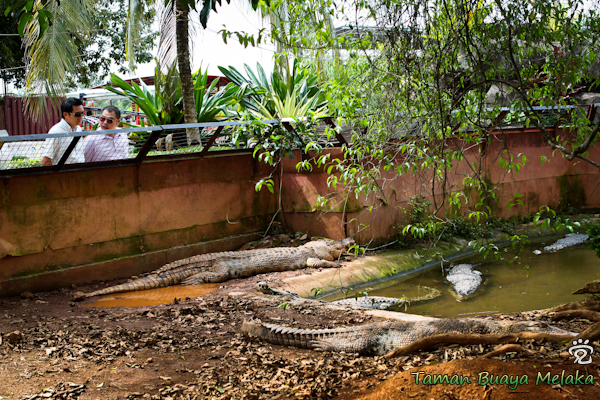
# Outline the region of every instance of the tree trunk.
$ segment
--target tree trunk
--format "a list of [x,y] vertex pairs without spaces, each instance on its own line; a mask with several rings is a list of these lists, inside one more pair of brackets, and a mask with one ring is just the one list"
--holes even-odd
[[[192,75],[190,65],[189,42],[189,31],[188,27],[189,15],[187,7],[183,6],[180,0],[177,0],[177,7],[176,30],[177,56],[177,61],[179,70],[183,100],[184,120],[185,123],[198,123],[197,116]],[[187,128],[186,131],[188,147],[194,140],[201,144],[199,128]]]

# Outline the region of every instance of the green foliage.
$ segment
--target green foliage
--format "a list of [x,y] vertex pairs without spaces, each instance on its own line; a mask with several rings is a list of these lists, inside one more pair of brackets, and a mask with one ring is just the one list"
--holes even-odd
[[409,223],[402,228],[401,233],[406,238],[407,234],[418,240],[429,240],[435,238],[436,234],[442,226],[442,221],[438,219],[430,212],[431,202],[428,201],[422,198],[417,197],[411,199],[408,201],[409,209],[404,211],[409,215]]
[[[222,3],[222,0],[202,0],[201,2],[197,2],[193,0],[180,0],[181,7],[186,7],[191,10],[195,10],[196,11],[199,4],[202,4],[202,6],[199,10],[200,21],[203,27],[206,28],[208,19],[210,14],[211,10],[217,12],[217,4],[219,7]],[[259,6],[264,5],[269,6],[271,2],[270,0],[248,0],[253,10],[256,10]],[[231,0],[225,0],[229,4]]]
[[534,227],[539,223],[543,229],[552,229],[558,232],[568,230],[571,234],[577,229],[581,228],[581,222],[572,220],[568,215],[564,215],[559,214],[554,210],[547,206],[542,206],[533,218]]
[[182,121],[183,117],[181,102],[181,86],[175,63],[173,63],[166,75],[161,73],[160,68],[155,68],[155,85],[156,91],[154,95],[142,80],[139,85],[134,81],[129,84],[115,74],[111,74],[111,82],[115,87],[105,85],[105,89],[128,98],[140,108],[145,114],[150,124],[154,126],[158,125],[178,123]]
[[[75,72],[68,74],[68,87],[82,87],[87,88],[100,85],[105,82],[111,70],[124,74],[128,72],[125,61],[127,57],[125,45],[129,5],[129,0],[100,0],[95,3],[95,12],[90,14],[93,27],[89,42],[78,42],[80,56],[76,58]],[[153,57],[152,52],[158,32],[152,30],[152,23],[141,23],[137,26],[139,37],[134,46],[134,57],[138,63],[147,63],[152,61]],[[140,7],[138,18],[142,21],[151,21],[154,17],[154,7]]]
[[[431,213],[431,202],[418,196],[408,201],[409,207],[405,212],[409,221],[407,225],[403,226],[400,232],[399,241],[401,248],[423,242],[434,244],[439,240],[451,241],[457,238],[469,240],[489,239],[493,237],[493,232],[498,231],[512,235],[519,224],[530,222],[533,218],[528,216],[524,217],[499,218],[489,215],[485,212],[472,212],[467,215],[456,214],[442,218],[435,216]],[[492,250],[491,246],[488,251]]]
[[5,168],[7,169],[28,168],[33,167],[37,167],[41,166],[41,159],[37,159],[29,158],[25,156],[13,156],[11,161],[6,164]]
[[228,112],[228,108],[233,106],[235,102],[235,97],[238,91],[234,84],[230,83],[216,92],[216,87],[218,83],[218,79],[213,80],[208,86],[208,69],[203,73],[199,69],[192,77],[194,84],[194,92],[198,122],[210,122],[222,120],[230,116]]
[[600,225],[594,225],[587,229],[587,234],[589,235],[590,239],[590,248],[595,251],[596,251],[597,256],[600,257]]
[[[510,247],[517,252],[517,254],[510,253],[508,247],[505,247],[501,249],[494,243],[478,241],[471,241],[469,244],[475,253],[481,253],[486,259],[490,254],[497,260],[511,265],[520,260],[518,253],[522,252],[525,246],[530,243],[527,235],[521,235],[515,234],[510,237]],[[528,270],[529,265],[525,265],[524,268]]]
[[[428,2],[412,1],[351,2],[354,14],[365,16],[354,20],[348,17],[348,4],[319,0],[312,2],[280,3],[273,34],[281,43],[280,59],[292,54],[300,65],[309,65],[318,70],[329,106],[354,130],[351,147],[343,147],[343,160],[317,156],[314,163],[305,160],[297,165],[298,170],[310,170],[316,165],[329,174],[328,185],[335,190],[343,185],[345,190],[374,204],[388,204],[386,186],[394,177],[391,173],[414,176],[417,199],[395,199],[409,201],[408,223],[402,227],[400,240],[408,244],[424,240],[431,241],[458,236],[474,239],[487,238],[495,228],[511,233],[516,247],[528,239],[515,234],[512,221],[493,219],[500,207],[511,210],[524,205],[524,195],[518,192],[503,205],[498,202],[502,187],[510,176],[526,168],[529,155],[513,153],[508,146],[489,146],[503,137],[490,135],[490,128],[497,126],[515,126],[538,129],[544,140],[571,160],[577,157],[600,168],[585,153],[594,142],[598,128],[589,121],[581,108],[569,108],[573,93],[582,85],[599,85],[598,79],[590,73],[600,51],[600,45],[595,38],[600,27],[598,5],[575,0],[564,6],[558,2],[511,0],[500,2],[488,0],[473,2],[438,0]],[[574,230],[579,226],[568,217],[553,215],[547,209],[535,216],[546,228]],[[486,95],[492,84],[502,88],[508,95],[500,102],[489,103]],[[485,170],[488,160],[495,160],[507,175],[499,178]],[[556,136],[546,127],[570,127],[570,135]],[[328,21],[333,16],[344,27],[333,31]],[[342,59],[335,54],[343,47],[348,57]],[[453,174],[460,164],[461,183]],[[319,49],[327,49],[325,58],[319,56]],[[543,165],[550,160],[542,155],[539,162]],[[554,107],[549,111],[540,110],[537,106]],[[509,114],[502,106],[511,106]],[[328,199],[320,198],[323,206]],[[459,214],[468,207],[465,216]]]
[[[21,38],[18,36],[7,36],[0,39],[0,78],[6,82],[15,85],[15,87],[20,88],[24,86],[25,68],[18,68],[24,66],[24,50],[21,44]],[[9,12],[5,15],[10,2],[6,0],[0,0],[0,34],[16,34],[19,18],[14,12]]]
[[4,10],[4,15],[7,16],[12,13],[14,18],[18,18],[18,24],[17,31],[22,38],[25,34],[25,28],[27,24],[34,20],[36,20],[40,28],[37,36],[42,36],[45,32],[49,25],[53,16],[49,10],[45,9],[37,9],[34,7],[36,2],[32,0],[17,0],[10,2],[6,2],[6,7]]
[[[155,94],[151,92],[142,80],[139,85],[134,81],[130,84],[114,74],[111,74],[111,81],[115,87],[109,86],[104,87],[109,91],[127,97],[144,112],[151,126],[182,123],[183,119],[183,109],[181,89],[181,83],[175,61],[164,75],[158,66],[155,70]],[[228,110],[234,103],[237,90],[232,83],[216,92],[216,86],[219,80],[213,80],[208,86],[208,74],[206,69],[203,74],[199,69],[193,76],[196,107],[198,122],[207,122],[220,121],[229,115]]]
[[258,62],[256,74],[248,65],[244,65],[248,78],[233,67],[219,67],[222,73],[238,87],[238,99],[241,108],[258,119],[291,118],[304,117],[308,115],[319,116],[326,115],[327,111],[325,93],[320,89],[315,73],[308,68],[299,68],[298,64],[294,64],[291,70],[287,69],[285,73],[275,72],[268,77],[261,65]]

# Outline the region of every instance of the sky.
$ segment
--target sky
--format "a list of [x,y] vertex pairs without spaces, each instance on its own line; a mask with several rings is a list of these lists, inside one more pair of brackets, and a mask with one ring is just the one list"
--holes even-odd
[[[255,71],[256,62],[260,62],[266,72],[272,71],[273,63],[274,46],[270,43],[264,43],[256,47],[245,48],[236,40],[235,35],[228,39],[227,44],[223,43],[222,36],[218,32],[226,27],[229,31],[243,31],[257,37],[260,29],[267,26],[261,20],[257,12],[253,11],[250,7],[246,10],[244,5],[237,4],[235,1],[230,4],[223,2],[217,13],[211,12],[206,30],[202,28],[197,17],[190,22],[195,28],[191,36],[193,40],[192,57],[192,71],[196,71],[200,67],[204,68],[208,67],[209,75],[222,75],[217,66],[232,66],[243,72],[243,64],[247,64]],[[139,65],[135,75],[124,78],[154,76],[155,62]]]

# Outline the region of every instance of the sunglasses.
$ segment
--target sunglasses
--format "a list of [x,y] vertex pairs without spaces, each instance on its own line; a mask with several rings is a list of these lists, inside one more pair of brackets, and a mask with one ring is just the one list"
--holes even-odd
[[75,116],[76,118],[80,118],[84,116],[85,114],[85,112],[72,112],[68,113],[71,114]]
[[102,123],[103,122],[107,121],[109,125],[110,124],[113,124],[115,121],[115,119],[108,117],[109,118],[102,116],[100,116],[99,119]]

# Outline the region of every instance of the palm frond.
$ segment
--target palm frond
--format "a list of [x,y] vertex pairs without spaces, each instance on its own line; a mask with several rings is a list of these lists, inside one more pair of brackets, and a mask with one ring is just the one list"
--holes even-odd
[[126,36],[127,34],[126,43],[126,57],[129,63],[129,67],[131,71],[134,71],[136,67],[135,51],[135,47],[140,38],[140,27],[142,22],[143,10],[143,4],[141,0],[128,0],[128,8],[127,25]]
[[169,0],[168,3],[158,2],[159,6],[157,11],[158,17],[160,34],[157,55],[157,62],[162,72],[167,73],[167,72],[176,59],[177,55],[176,32],[176,9],[174,0]]
[[83,42],[87,40],[92,24],[90,16],[94,11],[95,0],[60,0],[60,7],[58,0],[49,0],[47,3],[36,2],[34,10],[38,12],[43,8],[52,13],[52,22],[43,35],[39,37],[40,27],[38,18],[34,18],[28,24],[25,30],[24,44],[28,67],[25,91],[28,111],[33,118],[37,119],[43,112],[47,112],[46,103],[42,96],[58,97],[64,94],[68,89],[65,85],[67,72],[75,70],[75,60],[79,55],[77,41]]

